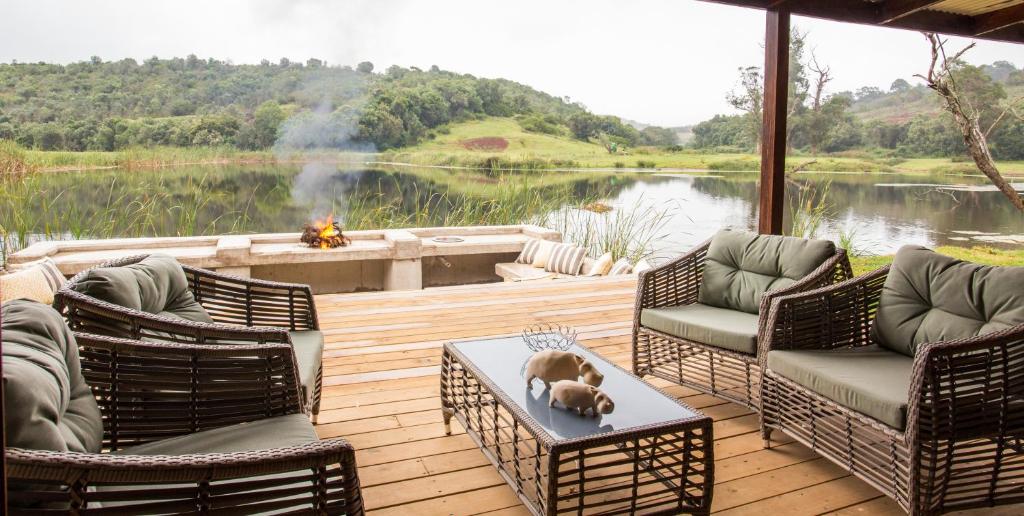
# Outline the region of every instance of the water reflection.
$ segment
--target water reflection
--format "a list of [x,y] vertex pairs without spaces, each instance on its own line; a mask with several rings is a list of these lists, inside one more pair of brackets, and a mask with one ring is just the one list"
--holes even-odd
[[[675,175],[552,172],[505,179],[481,173],[435,169],[349,169],[330,164],[310,164],[303,166],[194,167],[147,171],[113,171],[39,175],[19,185],[4,185],[0,207],[0,227],[15,248],[38,238],[69,238],[297,231],[308,219],[334,212],[350,227],[518,223],[564,204],[599,195],[619,207],[648,203],[657,206],[678,206],[668,227],[669,235],[659,244],[662,256],[688,249],[724,226],[754,229],[757,215],[757,174]],[[969,232],[1024,235],[1024,218],[996,191],[946,190],[936,187],[953,182],[968,185],[987,185],[985,178],[841,174],[825,175],[800,175],[787,188],[787,200],[796,198],[801,185],[829,182],[830,209],[821,225],[819,236],[838,239],[840,232],[853,233],[856,247],[873,252],[888,252],[907,242],[931,246],[978,244]],[[789,227],[791,215],[787,210],[784,223]]]

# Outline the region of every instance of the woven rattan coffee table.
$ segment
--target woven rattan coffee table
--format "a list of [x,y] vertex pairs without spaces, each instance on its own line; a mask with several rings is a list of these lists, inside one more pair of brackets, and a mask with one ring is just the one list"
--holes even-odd
[[440,390],[446,427],[450,434],[450,420],[454,416],[532,512],[536,515],[641,513],[648,514],[709,513],[712,495],[713,475],[712,420],[580,346],[576,345],[570,350],[587,358],[606,376],[601,387],[615,402],[615,412],[597,417],[583,417],[563,409],[548,407],[548,393],[539,380],[529,391],[522,374],[532,353],[520,337],[446,343],[443,352]]

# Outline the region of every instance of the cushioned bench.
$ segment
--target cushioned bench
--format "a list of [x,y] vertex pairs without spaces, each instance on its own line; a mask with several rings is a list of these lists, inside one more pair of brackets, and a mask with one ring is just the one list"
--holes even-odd
[[[543,268],[534,267],[530,264],[518,263],[497,263],[495,266],[495,274],[502,278],[506,282],[524,281],[540,279],[553,279],[571,277],[580,277],[580,275],[572,275],[550,272],[547,271]],[[593,259],[588,257],[583,259],[583,264],[581,270],[585,271],[590,269],[594,263]]]

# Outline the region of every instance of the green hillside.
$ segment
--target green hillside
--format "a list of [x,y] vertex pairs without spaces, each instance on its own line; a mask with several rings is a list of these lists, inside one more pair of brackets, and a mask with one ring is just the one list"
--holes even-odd
[[[429,140],[412,147],[388,151],[378,155],[379,162],[422,165],[466,167],[496,170],[553,168],[660,169],[708,170],[726,172],[757,171],[760,165],[760,157],[751,153],[702,152],[692,149],[643,146],[623,149],[612,154],[594,138],[586,142],[567,135],[541,134],[525,130],[517,119],[509,118],[486,118],[451,125]],[[811,156],[793,151],[787,161],[787,167],[810,171],[854,173],[863,172],[888,173],[977,173],[972,164],[947,158],[898,159],[863,156]],[[1024,162],[1005,161],[1000,163],[1005,173],[1024,174]]]

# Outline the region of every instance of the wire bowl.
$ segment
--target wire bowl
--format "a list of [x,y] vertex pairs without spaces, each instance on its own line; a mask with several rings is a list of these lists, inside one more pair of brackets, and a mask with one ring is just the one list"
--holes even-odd
[[535,352],[551,349],[566,351],[577,341],[578,332],[573,328],[556,324],[538,324],[525,328],[522,333],[522,337],[528,348]]

